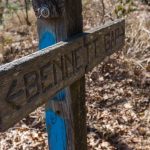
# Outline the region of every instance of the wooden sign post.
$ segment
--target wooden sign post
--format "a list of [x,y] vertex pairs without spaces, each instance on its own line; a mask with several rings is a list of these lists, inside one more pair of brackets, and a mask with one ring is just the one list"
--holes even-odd
[[[46,122],[48,133],[49,149],[54,150],[67,150],[82,149],[82,150],[86,149],[86,124],[85,101],[85,95],[84,97],[85,89],[84,90],[85,83],[85,79],[84,75],[80,80],[75,82],[72,86],[65,89],[57,93],[46,105]],[[39,49],[41,50],[45,48],[63,40],[66,40],[79,33],[82,33],[83,24],[82,21],[82,9],[81,0],[75,0],[77,1],[72,0],[68,1],[62,0],[47,0],[43,1],[37,0],[33,0],[33,7],[37,17],[37,21],[39,37]],[[70,58],[66,56],[67,65],[69,65]],[[66,72],[69,75],[68,69]],[[69,93],[71,89],[71,94]],[[80,88],[82,85],[82,89]],[[55,66],[58,67],[60,66]]]
[[33,0],[33,6],[37,17],[37,21],[39,37],[39,51],[25,57],[4,65],[0,65],[0,131],[4,131],[12,126],[44,103],[46,103],[46,122],[49,140],[49,149],[54,150],[87,150],[86,133],[86,119],[85,96],[85,74],[102,61],[105,57],[110,55],[119,50],[123,47],[125,39],[125,21],[121,19],[111,22],[99,27],[86,32],[81,31],[83,27],[82,18],[82,9],[81,0]]

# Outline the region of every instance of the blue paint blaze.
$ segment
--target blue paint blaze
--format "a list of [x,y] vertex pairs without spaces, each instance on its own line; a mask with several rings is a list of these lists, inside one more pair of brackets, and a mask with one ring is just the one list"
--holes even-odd
[[[67,138],[66,131],[65,120],[58,115],[49,108],[46,111],[46,125],[48,134],[48,138],[49,150],[67,150]],[[40,34],[39,45],[39,50],[41,50],[56,43],[56,40],[55,36],[51,33],[47,31],[45,32],[43,32],[41,36]],[[52,100],[57,101],[64,101],[66,97],[66,94],[65,89],[56,94],[52,99]]]
[[[55,36],[51,33],[47,31],[45,33],[44,31],[40,37],[39,44],[39,50],[43,50],[43,49],[56,43],[56,41]],[[66,95],[65,90],[61,90],[63,91],[58,92],[52,99],[56,101],[63,101],[65,99]]]
[[46,111],[46,123],[48,131],[48,136],[49,146],[49,150],[65,150],[67,149],[66,144],[67,146],[66,131],[65,121],[55,113],[51,110],[50,109]]
[[63,90],[62,90],[56,94],[53,98],[54,101],[64,101],[66,97],[66,93],[64,88]]
[[50,33],[47,31],[43,33],[42,34],[39,40],[39,49],[41,50],[56,43],[55,36],[51,33]]

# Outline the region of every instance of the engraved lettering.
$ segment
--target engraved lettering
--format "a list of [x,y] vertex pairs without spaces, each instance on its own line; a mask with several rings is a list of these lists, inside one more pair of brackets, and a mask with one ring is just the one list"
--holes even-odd
[[119,30],[120,28],[119,32],[119,36],[120,44],[124,41],[125,35],[124,29],[125,31],[124,26],[120,26],[120,27]]
[[99,58],[100,54],[101,55],[103,54],[100,52],[104,51],[103,40],[102,42],[102,37],[101,36],[99,37],[98,38],[94,40],[95,46],[95,58]]
[[[9,105],[15,108],[20,108],[27,104],[29,101],[43,96],[44,97],[49,96],[45,93],[51,90],[49,97],[57,91],[66,86],[70,84],[82,75],[91,69],[99,63],[105,56],[109,56],[112,52],[116,50],[116,51],[122,47],[124,43],[125,29],[123,21],[122,23],[109,26],[105,28],[104,27],[99,30],[92,30],[88,32],[82,36],[78,39],[74,39],[70,43],[70,40],[57,46],[53,48],[53,51],[49,50],[45,53],[37,54],[29,56],[31,58],[26,60],[26,61],[22,63],[17,64],[10,66],[8,70],[8,75],[5,68],[3,73],[3,66],[1,71],[0,76],[3,81],[0,86],[1,90],[1,95],[5,98],[6,102]],[[30,64],[34,66],[37,64],[36,71],[34,67],[29,69]],[[15,75],[17,79],[11,79],[10,72],[12,72],[13,78]],[[43,60],[41,59],[46,59],[41,63],[39,60]],[[7,75],[9,79],[7,81]],[[6,79],[5,76],[5,71],[6,73]],[[16,66],[16,70],[14,69]],[[68,49],[65,51],[63,50]],[[48,60],[51,59],[51,61]]]
[[111,48],[113,49],[116,45],[116,40],[115,31],[113,29],[111,32]]
[[44,93],[48,91],[53,85],[54,83],[53,70],[53,66],[50,62],[45,65],[40,69],[41,80],[41,84],[42,92],[44,92]]
[[74,50],[73,54],[74,53],[73,57],[74,55],[74,71],[76,72],[81,68],[83,64],[82,63],[82,59],[84,58],[81,58],[82,54],[81,53],[82,49],[81,48],[77,48],[79,49]]
[[60,82],[65,78],[64,67],[64,60],[63,56],[59,57],[58,59],[53,61],[53,68],[54,80],[55,85],[56,84]]
[[115,34],[116,40],[116,44],[120,42],[119,38],[120,34],[119,32],[119,28],[115,29]]
[[99,55],[97,54],[99,54],[97,50],[101,47],[98,48],[99,45],[97,44],[99,43],[98,39],[96,39],[93,41],[94,45],[94,56],[96,59]]
[[26,91],[26,97],[28,101],[32,100],[34,98],[38,95],[39,95],[40,91],[40,89],[38,81],[39,77],[37,72],[35,71],[28,73],[24,75],[24,80]]
[[21,105],[21,104],[20,101],[19,104],[17,100],[23,96],[24,92],[24,90],[22,89],[17,89],[17,86],[18,82],[16,78],[15,80],[13,80],[11,84],[6,97],[6,101],[14,107],[14,108],[19,109]]
[[111,49],[111,36],[110,32],[104,35],[104,43],[105,49],[106,51],[110,51]]
[[105,49],[106,51],[110,51],[114,49],[116,46],[121,46],[119,45],[123,43],[122,42],[124,39],[124,32],[122,28],[120,27],[117,28],[113,30],[109,31],[109,33],[105,34],[104,37],[104,41]]
[[73,52],[70,54],[66,54],[64,55],[65,65],[65,77],[71,77],[73,75],[74,69],[74,60],[73,62],[74,53]]
[[87,44],[86,43],[87,52],[88,64],[90,64],[93,60],[94,59],[96,58],[96,49],[95,40],[91,42]]

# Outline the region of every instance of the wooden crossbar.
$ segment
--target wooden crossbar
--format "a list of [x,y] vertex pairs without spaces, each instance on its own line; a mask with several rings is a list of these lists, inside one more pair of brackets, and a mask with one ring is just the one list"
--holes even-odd
[[4,131],[13,125],[33,111],[38,107],[45,103],[49,99],[58,91],[67,86],[70,85],[80,78],[94,67],[100,63],[106,56],[109,56],[123,47],[125,39],[125,21],[122,19],[110,22],[98,28],[88,31],[77,36],[68,41],[61,42],[45,49],[43,51],[39,51],[7,64],[0,66],[0,131]]

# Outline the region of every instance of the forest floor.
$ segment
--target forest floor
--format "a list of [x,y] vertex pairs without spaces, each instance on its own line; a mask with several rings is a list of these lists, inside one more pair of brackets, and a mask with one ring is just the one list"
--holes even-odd
[[[93,71],[86,75],[86,103],[88,112],[87,117],[88,145],[88,150],[150,150],[150,7],[135,0],[135,3],[129,6],[129,4],[125,4],[123,8],[118,10],[120,7],[120,3],[115,4],[109,0],[105,0],[105,10],[103,4],[95,0],[92,1],[84,0],[83,14],[84,18],[84,28],[87,29],[101,24],[108,20],[112,20],[118,16],[123,16],[126,20],[126,44],[122,51],[116,53],[110,57],[105,59],[101,64],[93,69]],[[40,107],[27,117],[22,120],[16,125],[4,133],[0,133],[0,150],[44,150],[48,149],[45,125],[44,107]],[[17,19],[13,16],[15,19],[8,20],[5,26],[0,33],[0,64],[6,63],[34,52],[37,48],[38,43],[35,25],[35,18],[32,10],[30,13],[30,19],[32,22],[32,26],[25,25],[25,21]],[[133,7],[134,11],[128,10]],[[122,14],[125,11],[129,13]]]

